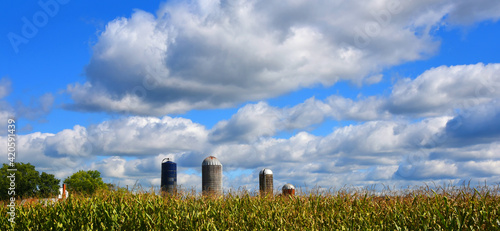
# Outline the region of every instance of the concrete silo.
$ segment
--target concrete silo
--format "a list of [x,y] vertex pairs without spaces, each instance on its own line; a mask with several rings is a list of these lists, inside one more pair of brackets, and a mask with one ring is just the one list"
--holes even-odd
[[166,192],[167,193],[172,194],[176,193],[177,185],[177,164],[173,162],[170,158],[165,158],[162,160],[161,175],[161,188],[162,192]]
[[269,169],[265,168],[261,170],[259,174],[259,186],[260,192],[262,196],[267,195],[273,195],[273,172]]
[[282,192],[284,196],[288,196],[289,195],[294,196],[295,194],[295,187],[291,184],[288,183],[284,185],[282,189]]
[[202,193],[205,195],[222,195],[222,165],[217,158],[213,156],[208,156],[210,157],[205,158],[202,164]]

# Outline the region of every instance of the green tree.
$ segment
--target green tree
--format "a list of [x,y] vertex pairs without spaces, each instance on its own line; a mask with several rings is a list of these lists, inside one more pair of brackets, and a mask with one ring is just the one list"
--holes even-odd
[[[57,193],[60,180],[56,179],[53,175],[42,172],[42,176],[36,171],[34,166],[29,163],[17,162],[11,167],[5,163],[0,170],[0,199],[5,200],[13,196],[23,198],[34,197],[36,196],[41,197],[45,197],[51,194]],[[15,186],[11,188],[11,179],[15,179]],[[7,169],[15,169],[18,171],[10,171]]]
[[38,187],[39,191],[39,195],[42,197],[48,197],[59,194],[59,186],[60,180],[55,178],[56,177],[52,174],[48,174],[44,172],[42,172],[39,183]]
[[[0,196],[2,200],[8,199],[12,196],[21,197],[31,197],[36,195],[37,191],[37,184],[39,180],[39,175],[38,171],[36,171],[34,166],[29,163],[26,164],[22,163],[14,163],[13,168],[6,164],[4,164],[0,170],[1,177],[0,178],[1,182],[0,189]],[[14,187],[11,187],[11,179],[16,179],[14,180],[15,184]],[[17,171],[8,171],[8,169],[17,169]],[[11,193],[9,196],[9,191]]]
[[64,180],[64,182],[67,186],[68,191],[79,192],[81,193],[92,194],[98,189],[106,189],[107,185],[105,184],[100,176],[100,172],[96,170],[92,170],[86,171],[80,170]]

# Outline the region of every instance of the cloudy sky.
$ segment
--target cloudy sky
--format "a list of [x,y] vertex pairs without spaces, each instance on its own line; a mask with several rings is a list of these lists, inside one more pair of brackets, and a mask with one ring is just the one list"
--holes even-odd
[[252,190],[257,188],[258,172],[265,167],[273,170],[276,188],[288,182],[300,187],[338,188],[344,186],[361,186],[382,185],[398,187],[427,184],[459,184],[464,181],[499,184],[500,177],[500,2],[495,0],[391,0],[345,1],[298,0],[268,1],[255,0],[93,1],[43,0],[39,1],[9,1],[1,8],[0,47],[0,120],[0,149],[7,151],[6,122],[10,116],[16,119],[18,155],[17,162],[31,162],[40,171],[51,173],[62,179],[79,170],[100,170],[105,181],[124,186],[138,182],[144,187],[159,186],[161,159],[171,156],[178,164],[178,183],[184,187],[201,189],[201,161],[210,154],[215,156],[224,164],[224,189],[245,187]]

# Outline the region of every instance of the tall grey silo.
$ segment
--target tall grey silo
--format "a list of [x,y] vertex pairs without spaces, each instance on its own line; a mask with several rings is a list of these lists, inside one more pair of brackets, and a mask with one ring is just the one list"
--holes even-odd
[[259,174],[259,189],[262,196],[266,195],[273,195],[273,173],[270,169],[266,168],[265,168],[261,170]]
[[177,164],[173,162],[170,158],[165,158],[162,160],[161,173],[161,190],[170,194],[172,194],[176,193],[177,185]]
[[217,158],[213,156],[208,156],[210,157],[205,158],[202,164],[202,194],[207,195],[211,194],[214,195],[222,195],[222,165]]

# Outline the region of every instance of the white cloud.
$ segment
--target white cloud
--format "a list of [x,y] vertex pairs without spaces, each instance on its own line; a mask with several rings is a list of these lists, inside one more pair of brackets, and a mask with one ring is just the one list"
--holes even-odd
[[[37,132],[25,135],[17,135],[17,162],[31,162],[39,169],[46,170],[51,173],[57,173],[59,177],[66,177],[75,170],[96,168],[103,171],[104,176],[112,178],[125,178],[133,175],[140,176],[146,175],[160,168],[155,164],[160,162],[165,157],[178,157],[181,162],[183,156],[188,157],[207,148],[206,137],[208,133],[202,125],[196,124],[187,119],[166,117],[161,119],[148,117],[128,117],[104,122],[87,128],[76,125],[71,129],[66,129],[55,134]],[[7,151],[7,136],[0,136],[0,147]],[[126,162],[123,158],[115,155],[129,155],[140,159]],[[104,160],[95,162],[96,156],[114,156]],[[189,163],[188,159],[180,163]],[[127,175],[123,174],[126,169]]]
[[455,24],[470,24],[474,23],[478,21],[487,20],[497,21],[500,17],[500,5],[497,1],[491,0],[480,0],[471,2],[466,0],[456,1],[453,7],[449,13],[448,21]]
[[402,177],[405,179],[426,180],[443,179],[452,179],[458,177],[459,169],[456,163],[450,161],[444,160],[424,160],[426,161],[421,161],[407,165],[400,165],[400,166],[395,174],[394,173],[395,177]]
[[260,137],[265,136],[273,136],[280,128],[280,120],[283,116],[280,110],[274,108],[263,102],[260,102],[256,104],[249,104],[238,110],[236,114],[232,116],[230,120],[217,123],[212,130],[210,134],[211,140],[216,142],[225,141],[253,142]]
[[94,163],[89,167],[92,169],[98,170],[101,174],[102,177],[120,178],[124,178],[126,175],[125,163],[127,162],[126,160],[118,156],[114,156]]
[[[230,2],[201,1],[166,3],[161,6],[156,16],[142,11],[135,11],[130,18],[120,18],[110,21],[94,47],[94,54],[86,70],[87,83],[67,86],[75,104],[67,106],[76,110],[106,111],[147,115],[161,115],[199,109],[227,107],[250,100],[259,100],[276,96],[305,87],[321,85],[330,86],[340,80],[349,80],[359,84],[364,82],[369,84],[378,82],[383,77],[378,73],[385,68],[408,61],[417,60],[427,57],[435,52],[439,44],[429,31],[433,28],[447,22],[458,25],[485,20],[497,20],[498,14],[494,10],[499,4],[494,1],[483,1],[471,8],[466,1],[397,1],[343,2],[291,1],[278,4],[261,1],[234,1]],[[401,99],[393,98],[393,109],[407,110],[418,109],[403,104],[412,102],[412,95],[405,95]],[[432,102],[429,107],[438,107],[442,101]],[[430,72],[439,72],[439,68]]]
[[388,119],[392,116],[385,107],[385,100],[380,98],[370,97],[357,101],[339,96],[329,96],[325,101],[331,109],[330,116],[338,120],[356,120],[365,121],[383,119]]
[[194,123],[188,119],[178,118],[173,118],[166,116],[161,119],[149,117],[130,117],[107,121],[100,124],[91,126],[87,128],[77,125],[72,129],[66,129],[56,134],[51,134],[44,139],[44,150],[47,155],[56,156],[79,156],[81,157],[95,155],[124,155],[141,156],[156,155],[161,153],[170,152],[197,151],[203,150],[206,143],[207,132],[202,125]]
[[167,152],[180,152],[188,150],[195,151],[202,150],[206,144],[206,140],[207,132],[203,125],[194,123],[190,120],[182,118],[173,118],[166,116],[160,119],[151,117],[131,117],[108,121],[89,128],[89,140],[92,144],[94,153],[102,153],[106,155],[112,154],[115,155],[154,155]]
[[453,119],[448,122],[446,129],[447,133],[458,145],[462,145],[483,143],[487,143],[498,140],[500,136],[500,101],[497,99],[487,103],[478,105],[464,110]]
[[[54,136],[53,134],[37,132],[25,135],[16,135],[16,162],[30,163],[35,166],[37,170],[41,172],[44,171],[53,174],[57,177],[62,178],[67,176],[67,174],[73,173],[73,170],[83,166],[84,160],[78,157],[77,158],[69,156],[50,156],[45,153],[45,142],[48,137]],[[7,150],[7,136],[0,136],[0,148],[3,150]],[[1,162],[8,162],[7,157]]]
[[388,110],[394,113],[413,113],[428,116],[440,115],[445,112],[455,109],[463,109],[487,102],[500,97],[500,91],[497,90],[500,85],[500,64],[490,64],[486,65],[479,63],[472,65],[442,66],[428,70],[416,78],[415,80],[405,79],[397,83],[394,87],[388,103]]
[[[373,96],[360,99],[356,101],[351,99],[333,95],[322,101],[313,97],[300,104],[290,108],[281,108],[273,107],[264,102],[253,104],[247,104],[228,120],[219,122],[210,132],[209,139],[213,142],[253,142],[262,137],[270,137],[283,130],[306,129],[314,125],[321,124],[325,119],[366,121],[413,117],[420,118],[430,116],[453,115],[454,110],[465,111],[467,116],[473,114],[478,122],[487,121],[480,126],[495,130],[498,126],[489,126],[497,114],[498,106],[497,100],[500,96],[500,91],[497,90],[500,85],[500,64],[491,64],[485,65],[480,63],[475,65],[443,66],[426,71],[413,80],[405,79],[396,83],[391,94],[387,97],[377,97]],[[449,123],[462,123],[463,116],[457,118]],[[470,122],[466,126],[477,129],[477,123]],[[465,134],[471,134],[469,130]]]
[[[327,136],[315,136],[305,132],[300,132],[288,139],[269,137],[261,134],[258,139],[237,143],[231,142],[208,144],[210,133],[202,126],[185,119],[165,117],[161,119],[146,117],[130,117],[109,121],[87,128],[79,126],[53,134],[34,133],[27,135],[19,135],[20,155],[19,161],[34,163],[39,170],[57,172],[59,177],[65,177],[79,169],[98,169],[108,182],[119,183],[121,187],[139,182],[146,190],[152,185],[158,187],[161,160],[166,157],[171,157],[178,163],[179,181],[185,188],[195,187],[199,191],[199,166],[204,157],[214,154],[223,163],[225,171],[225,186],[245,186],[250,189],[257,183],[255,172],[264,167],[272,168],[275,173],[276,185],[289,182],[299,185],[334,187],[341,187],[346,184],[357,186],[380,183],[391,184],[411,181],[418,182],[429,180],[458,179],[497,176],[494,171],[479,171],[479,166],[490,166],[492,158],[498,160],[498,144],[450,148],[446,145],[435,141],[436,134],[442,133],[451,117],[427,118],[419,122],[399,121],[374,121],[337,128]],[[95,142],[88,153],[76,151],[90,141]],[[182,138],[169,142],[163,138],[185,136],[191,143],[183,143]],[[109,155],[110,157],[96,161],[95,155]],[[133,158],[123,157],[123,150],[129,150],[126,154]],[[245,172],[235,177],[228,177],[241,171]],[[256,104],[265,108],[265,104]],[[117,157],[114,153],[121,153]]]
[[466,162],[463,164],[463,168],[468,175],[466,176],[480,176],[484,177],[485,176],[500,175],[500,161],[498,160],[492,161],[494,160],[488,160],[486,161],[470,161]]
[[307,129],[315,125],[320,124],[326,119],[347,120],[359,120],[361,121],[392,118],[388,110],[384,111],[384,101],[373,97],[368,98],[361,101],[356,101],[338,96],[330,96],[324,101],[317,100],[313,97],[308,99],[302,103],[290,108],[281,108],[273,107],[264,102],[259,102],[255,104],[248,104],[243,107],[228,120],[220,121],[211,129],[209,137],[211,142],[236,142],[251,143],[263,137],[270,137],[281,131],[288,130],[299,130]]
[[439,150],[432,152],[429,156],[430,159],[448,159],[459,162],[476,161],[495,160],[500,159],[500,154],[499,156],[498,150],[500,150],[500,142],[490,142],[492,143],[475,144],[463,147],[463,146],[447,148],[443,150]]
[[[338,96],[331,96],[323,100],[311,98],[300,104],[284,108],[274,107],[264,102],[245,105],[227,121],[221,121],[209,130],[202,125],[185,118],[174,118],[167,116],[161,118],[132,116],[110,120],[86,128],[78,125],[55,134],[43,133],[33,133],[19,136],[19,161],[31,162],[41,169],[57,172],[57,177],[64,177],[78,169],[98,169],[106,179],[132,185],[137,181],[146,188],[152,185],[158,185],[161,159],[172,156],[179,165],[179,182],[187,188],[200,186],[199,168],[201,162],[207,155],[215,155],[220,159],[226,172],[225,186],[251,186],[256,184],[255,171],[264,167],[270,167],[275,173],[276,184],[291,182],[299,185],[340,187],[345,184],[359,186],[378,183],[391,184],[406,184],[431,180],[440,181],[446,180],[481,179],[494,180],[499,178],[497,172],[480,168],[495,167],[499,160],[498,125],[498,90],[500,64],[477,64],[435,68],[425,72],[413,80],[407,79],[397,83],[388,97],[374,96],[354,100]],[[327,119],[348,120],[358,120],[359,123],[335,128],[331,134],[319,137],[306,131]],[[295,134],[289,138],[277,138],[273,136],[284,130],[294,130]],[[5,137],[0,137],[0,148],[6,149]],[[95,156],[110,156],[97,161]],[[244,172],[236,177],[229,175]]]
[[91,155],[92,149],[87,147],[90,145],[88,142],[87,128],[77,125],[72,129],[66,129],[56,134],[45,138],[45,146],[44,150],[47,155],[56,157],[59,156],[86,156]]
[[[323,116],[315,116],[320,123],[322,117],[328,117],[340,120],[352,120],[365,121],[387,119],[398,117],[415,117],[419,118],[433,116],[451,115],[456,110],[469,110],[480,105],[491,103],[497,101],[500,95],[500,64],[496,63],[489,64],[477,63],[479,64],[448,66],[440,66],[426,71],[414,79],[406,78],[399,81],[393,86],[391,94],[387,97],[379,96],[371,96],[354,100],[334,95],[329,97],[323,102],[312,99],[306,101],[303,105],[312,104],[320,105],[321,109],[311,107],[307,108],[308,114],[319,113]],[[300,108],[305,106],[300,105],[293,108]]]

